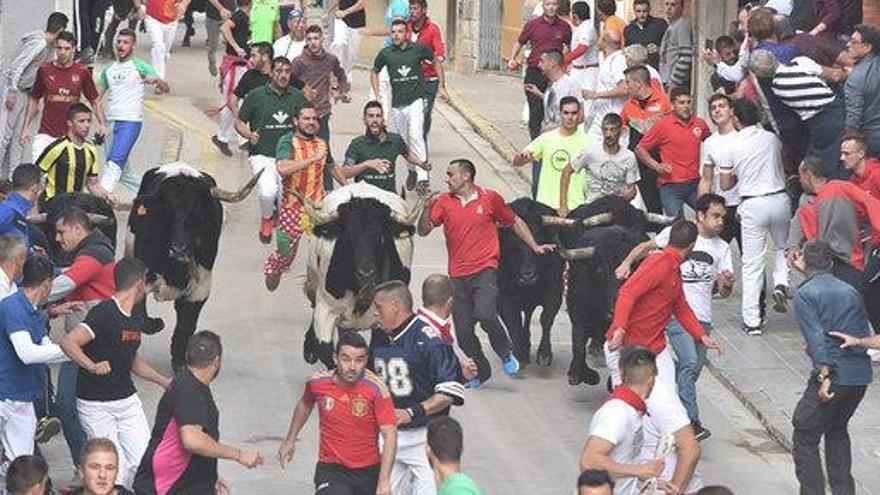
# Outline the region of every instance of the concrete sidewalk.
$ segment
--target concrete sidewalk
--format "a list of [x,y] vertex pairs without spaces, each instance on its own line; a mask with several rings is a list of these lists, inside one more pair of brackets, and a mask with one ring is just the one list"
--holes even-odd
[[[791,415],[805,387],[810,370],[810,362],[805,352],[805,345],[792,312],[780,314],[768,310],[768,322],[763,336],[755,337],[744,334],[740,328],[740,288],[738,284],[734,295],[728,300],[716,301],[714,305],[714,336],[722,341],[725,351],[722,355],[710,355],[709,370],[736,395],[761,422],[773,438],[787,449],[791,450]],[[521,79],[510,75],[479,73],[471,76],[449,71],[447,77],[452,106],[509,162],[514,154],[529,142],[528,130],[522,121],[524,98]],[[859,486],[859,493],[880,494],[880,425],[876,419],[880,416],[880,389],[872,385],[849,426],[852,439],[853,472]],[[500,162],[497,167],[507,173],[513,166]],[[712,400],[701,394],[701,402]],[[793,280],[792,286],[796,287],[800,280]],[[523,172],[519,174],[525,180],[529,180]]]

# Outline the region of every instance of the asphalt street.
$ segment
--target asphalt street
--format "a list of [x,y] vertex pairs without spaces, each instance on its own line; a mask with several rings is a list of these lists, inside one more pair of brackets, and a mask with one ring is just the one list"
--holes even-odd
[[[212,387],[221,413],[221,436],[225,443],[259,449],[267,461],[263,467],[249,471],[230,462],[221,462],[220,472],[238,494],[310,493],[317,452],[317,420],[314,416],[302,435],[293,465],[282,471],[274,457],[306,377],[317,368],[302,361],[302,339],[312,314],[302,290],[309,242],[301,244],[296,262],[275,293],[265,291],[261,266],[271,250],[257,241],[257,199],[252,196],[239,205],[229,205],[211,293],[198,327],[217,331],[224,340],[223,372]],[[484,389],[468,393],[465,405],[452,411],[463,424],[465,433],[464,470],[471,474],[487,494],[571,494],[578,471],[578,461],[592,413],[603,403],[605,387],[570,387],[565,380],[570,341],[568,317],[561,311],[553,331],[555,358],[551,367],[530,366],[518,379],[509,379],[498,369]],[[131,163],[141,172],[178,157],[215,176],[223,188],[237,188],[251,173],[243,153],[226,159],[208,141],[217,126],[203,111],[220,102],[215,82],[207,74],[202,27],[191,48],[175,47],[170,66],[171,96],[149,96],[147,124]],[[769,438],[754,417],[717,381],[704,372],[698,387],[705,425],[714,433],[704,444],[700,469],[706,482],[726,484],[740,493],[797,493],[790,456]],[[444,189],[442,172],[450,159],[465,156],[477,163],[477,182],[513,200],[528,189],[512,172],[496,173],[490,165],[504,162],[449,106],[439,104],[430,141],[433,189]],[[354,73],[353,103],[336,107],[331,125],[334,156],[341,157],[347,142],[363,130],[359,112],[368,95],[366,71]],[[428,237],[416,239],[412,286],[418,297],[420,282],[430,273],[445,272],[446,257],[443,234],[437,230]],[[170,373],[169,350],[170,330],[144,340],[141,355],[164,372]],[[45,449],[56,480],[66,482],[74,474],[62,439],[58,436]],[[151,422],[162,390],[138,380],[138,389]],[[150,301],[151,311],[165,318],[167,327],[173,326],[173,308]],[[148,61],[149,40],[144,36],[137,51]]]

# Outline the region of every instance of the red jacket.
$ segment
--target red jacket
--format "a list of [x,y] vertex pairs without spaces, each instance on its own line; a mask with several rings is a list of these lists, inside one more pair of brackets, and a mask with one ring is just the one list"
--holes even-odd
[[[446,45],[444,41],[440,27],[433,21],[427,16],[420,31],[415,31],[415,24],[413,20],[408,21],[408,31],[411,35],[413,41],[426,45],[433,52],[435,59],[441,61],[445,60],[446,54]],[[433,61],[425,61],[422,61],[422,68],[424,80],[428,81],[437,79],[438,75],[434,67]]]
[[615,306],[613,321],[605,336],[610,340],[615,329],[620,328],[625,330],[623,345],[628,346],[637,345],[646,347],[655,353],[661,352],[666,346],[665,328],[673,315],[685,329],[696,340],[701,340],[706,334],[687,302],[683,290],[680,268],[683,258],[673,247],[668,246],[659,253],[649,256],[629,279],[621,286]]

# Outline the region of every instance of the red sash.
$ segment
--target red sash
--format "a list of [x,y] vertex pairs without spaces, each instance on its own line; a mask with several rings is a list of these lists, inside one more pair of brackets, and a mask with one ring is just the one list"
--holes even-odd
[[420,308],[417,312],[419,316],[428,322],[429,324],[440,332],[444,340],[453,345],[454,341],[451,329],[451,323],[450,319],[443,321],[436,319]]
[[635,409],[643,415],[648,414],[646,404],[645,402],[638,394],[628,387],[624,385],[620,385],[615,387],[612,393],[606,398],[606,402],[613,399],[619,399]]

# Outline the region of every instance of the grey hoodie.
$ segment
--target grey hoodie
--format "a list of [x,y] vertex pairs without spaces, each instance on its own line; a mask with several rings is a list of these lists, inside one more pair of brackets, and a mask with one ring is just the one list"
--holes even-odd
[[22,38],[21,43],[14,52],[15,56],[6,66],[0,74],[0,82],[8,88],[12,88],[22,91],[29,91],[34,85],[38,69],[43,63],[50,60],[53,54],[54,48],[46,43],[45,33],[41,30],[28,33]]

